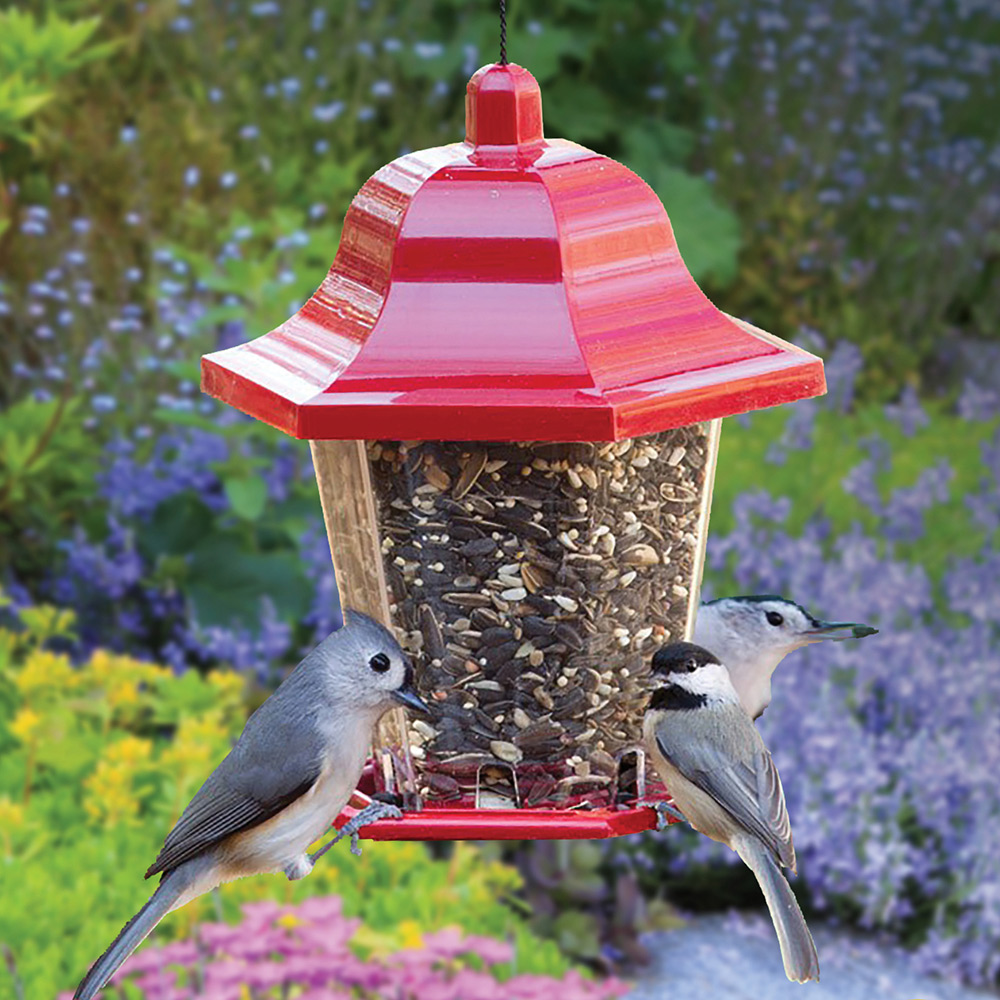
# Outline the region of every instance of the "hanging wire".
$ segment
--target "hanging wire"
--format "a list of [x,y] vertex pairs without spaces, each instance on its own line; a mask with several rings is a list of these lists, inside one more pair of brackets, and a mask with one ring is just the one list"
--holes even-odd
[[506,4],[505,0],[499,0],[500,16],[500,52],[499,65],[508,65],[506,47]]

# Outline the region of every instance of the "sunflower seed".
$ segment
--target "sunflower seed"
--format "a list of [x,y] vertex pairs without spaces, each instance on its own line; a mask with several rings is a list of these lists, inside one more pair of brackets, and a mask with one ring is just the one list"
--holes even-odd
[[699,510],[710,453],[705,425],[695,425],[643,438],[603,443],[370,442],[369,453],[394,624],[416,667],[421,691],[433,708],[431,718],[409,726],[417,767],[417,787],[430,798],[471,804],[481,767],[480,792],[513,805],[511,767],[515,767],[522,804],[613,805],[614,754],[638,740],[648,674],[646,659],[656,643],[682,636],[696,586]]

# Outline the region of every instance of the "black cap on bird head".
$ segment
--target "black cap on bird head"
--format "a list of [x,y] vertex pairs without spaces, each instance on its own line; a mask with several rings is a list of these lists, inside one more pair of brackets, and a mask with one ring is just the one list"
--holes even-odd
[[652,674],[661,676],[690,673],[707,664],[718,664],[719,662],[715,655],[703,647],[690,642],[674,642],[660,647],[653,656],[651,666]]

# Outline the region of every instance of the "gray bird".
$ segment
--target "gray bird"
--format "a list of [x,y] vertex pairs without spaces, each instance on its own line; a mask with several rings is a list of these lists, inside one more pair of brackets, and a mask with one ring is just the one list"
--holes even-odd
[[[388,629],[358,612],[348,612],[346,625],[317,646],[250,717],[237,743],[190,801],[145,877],[163,873],[157,890],[92,967],[74,994],[75,1000],[90,1000],[108,981],[117,969],[165,915],[226,881],[254,874],[284,872],[290,880],[304,877],[333,841],[310,857],[306,848],[322,835],[349,800],[361,776],[377,721],[386,711],[400,703],[426,713],[427,707],[416,694],[412,667]],[[386,815],[400,815],[396,808],[376,803],[353,820],[349,832]]]
[[878,630],[867,625],[849,622],[829,622],[818,620],[801,606],[776,594],[720,598],[700,605],[693,638],[696,643],[712,651],[727,668],[741,702],[753,719],[759,718],[771,701],[771,678],[777,666],[786,655],[806,645],[825,640],[839,641],[876,634]]
[[819,978],[819,961],[814,942],[794,896],[779,866],[795,869],[795,855],[782,786],[773,761],[749,715],[741,705],[727,670],[710,651],[690,643],[675,643],[659,648],[652,660],[652,695],[644,720],[644,738],[648,752],[677,807],[693,828],[733,849],[757,877],[776,931],[787,977],[799,983]]

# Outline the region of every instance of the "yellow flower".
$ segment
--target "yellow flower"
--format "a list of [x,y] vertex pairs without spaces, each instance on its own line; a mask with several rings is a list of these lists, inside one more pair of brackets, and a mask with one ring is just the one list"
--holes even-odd
[[300,925],[304,922],[293,913],[286,913],[275,920],[275,924],[282,927],[290,929]]
[[224,670],[216,670],[207,675],[207,680],[219,693],[224,698],[231,699],[240,697],[244,689],[245,679],[236,672]]
[[212,758],[211,748],[200,744],[175,742],[161,754],[160,763],[171,770],[179,767],[187,771],[206,766]]
[[132,770],[126,763],[104,760],[99,762],[96,769],[83,783],[88,796],[84,803],[87,814],[96,819],[103,819],[111,825],[136,815],[139,804],[132,790]]
[[399,936],[402,949],[421,949],[424,945],[423,937],[421,931],[421,925],[415,920],[410,919],[401,921],[398,927]]
[[111,745],[107,750],[107,760],[133,766],[150,761],[152,754],[152,741],[132,736],[128,736]]
[[133,705],[139,702],[139,692],[137,683],[133,680],[129,680],[117,684],[110,689],[108,693],[108,701],[112,708],[116,708],[128,705]]
[[90,659],[84,668],[84,672],[90,674],[99,684],[110,678],[115,669],[115,665],[113,657],[106,650],[100,649],[96,649],[92,654]]
[[72,667],[67,656],[44,650],[35,650],[31,654],[22,669],[14,677],[15,684],[24,697],[48,690],[64,691],[79,685],[81,676]]
[[143,672],[146,679],[152,683],[157,683],[161,681],[172,679],[174,675],[172,670],[168,667],[150,663],[143,663]]
[[12,802],[8,796],[4,796],[0,801],[0,829],[7,830],[23,825],[24,819],[24,805]]
[[10,732],[24,743],[30,742],[37,732],[42,720],[40,716],[29,707],[23,707],[19,711],[10,725]]

